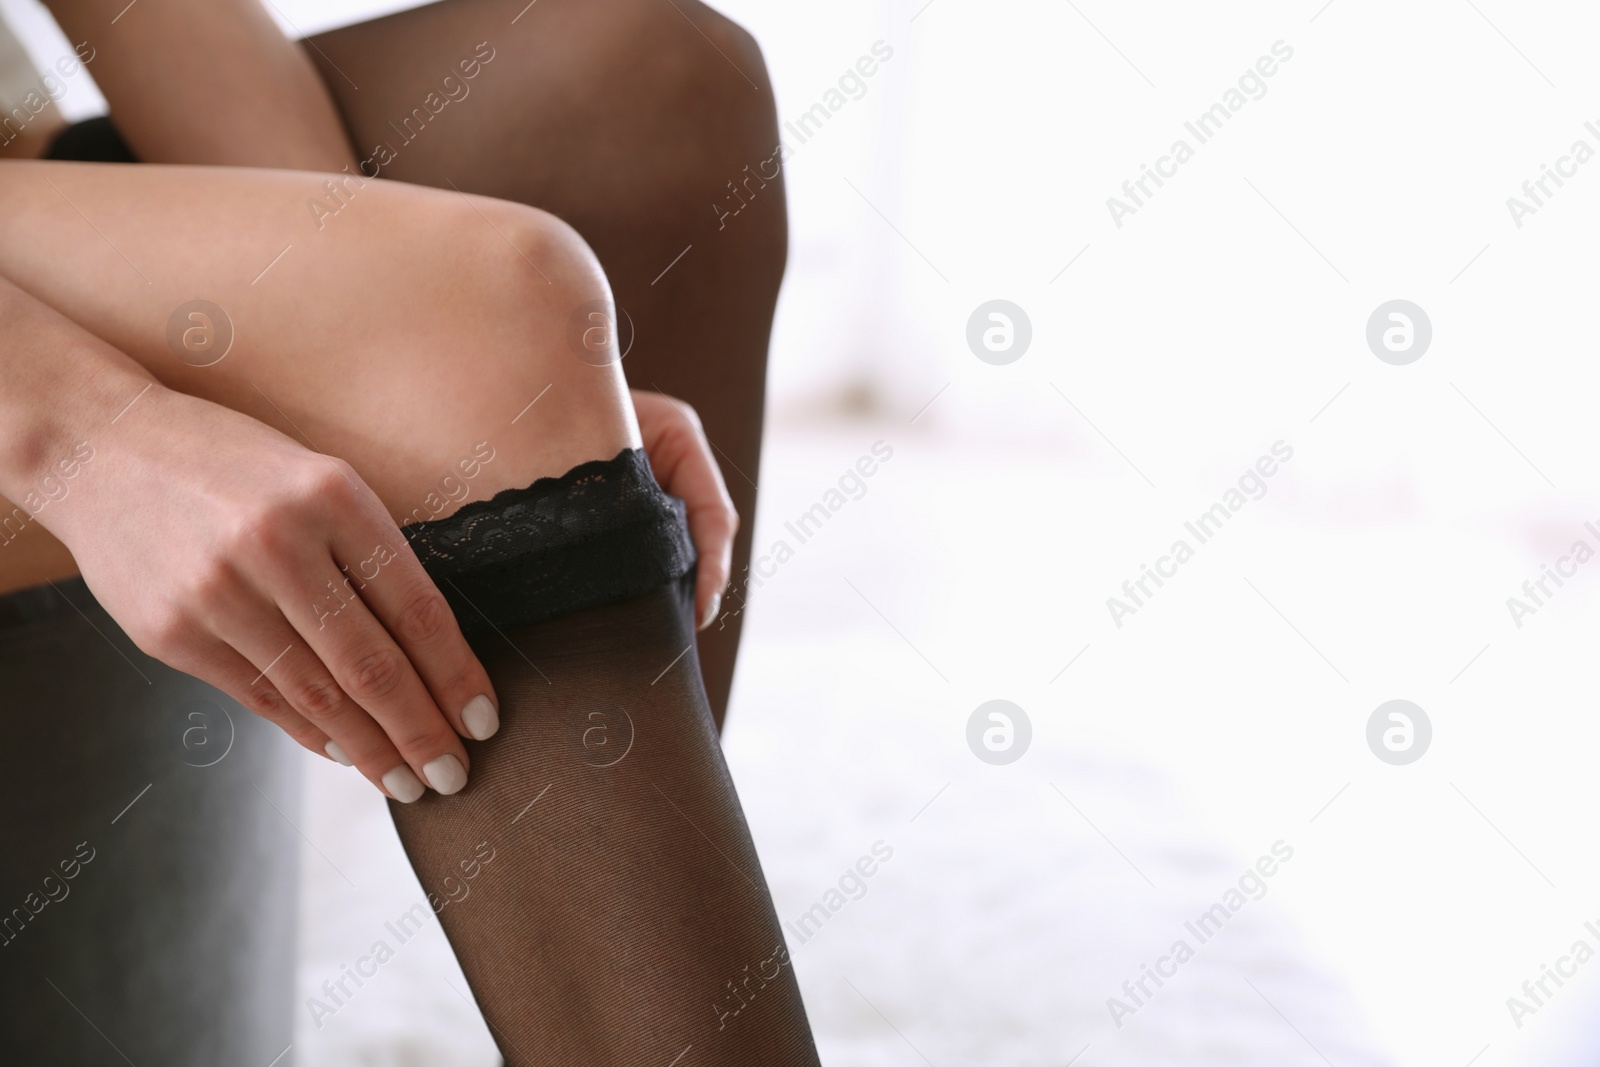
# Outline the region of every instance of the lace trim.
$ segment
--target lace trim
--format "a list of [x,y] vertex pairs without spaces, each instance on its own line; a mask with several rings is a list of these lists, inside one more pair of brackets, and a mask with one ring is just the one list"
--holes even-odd
[[464,631],[470,635],[526,624],[594,606],[636,597],[686,574],[696,563],[683,502],[667,495],[656,483],[643,450],[625,449],[612,459],[586,462],[558,477],[542,478],[526,487],[503,490],[488,500],[469,503],[450,516],[401,528],[422,563],[450,602]]

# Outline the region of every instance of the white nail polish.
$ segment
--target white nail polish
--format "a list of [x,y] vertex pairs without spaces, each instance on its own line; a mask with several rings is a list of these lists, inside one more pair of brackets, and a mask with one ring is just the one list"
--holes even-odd
[[325,746],[325,752],[330,758],[344,766],[349,767],[353,766],[353,762],[348,758],[341,747],[336,742],[329,740]]
[[711,625],[715,620],[719,612],[722,599],[721,593],[715,593],[711,599],[700,625],[699,629],[703,630]]
[[382,783],[394,798],[403,803],[412,803],[423,795],[425,787],[408,766],[402,764],[394,768],[382,776]]
[[497,732],[500,724],[498,715],[492,703],[486,695],[478,695],[468,702],[462,711],[461,715],[464,726],[469,736],[476,740],[486,740]]
[[457,758],[452,754],[446,753],[424,765],[423,770],[429,784],[438,792],[445,795],[456,793],[465,786],[467,779],[466,772]]

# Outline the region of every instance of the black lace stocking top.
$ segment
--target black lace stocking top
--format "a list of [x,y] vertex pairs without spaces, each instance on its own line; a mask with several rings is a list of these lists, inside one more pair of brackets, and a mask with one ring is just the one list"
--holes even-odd
[[643,450],[625,449],[612,459],[587,462],[558,477],[542,478],[527,487],[503,490],[488,500],[469,503],[450,516],[405,526],[402,532],[453,608],[464,633],[470,637],[638,596],[685,575],[696,563],[683,502],[666,494],[656,483]]

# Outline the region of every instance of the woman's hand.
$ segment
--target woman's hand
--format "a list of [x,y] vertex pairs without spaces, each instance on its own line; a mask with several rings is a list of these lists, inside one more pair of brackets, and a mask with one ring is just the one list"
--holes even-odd
[[305,448],[275,430],[230,409],[152,384],[96,449],[92,470],[53,517],[52,530],[68,545],[95,597],[147,654],[210,683],[278,725],[309,750],[352,764],[385,793],[405,803],[417,800],[427,785],[448,794],[464,786],[469,762],[458,733],[481,740],[498,728],[497,703],[487,675],[465,641],[447,604],[380,501],[346,463]]
[[644,446],[654,475],[665,491],[686,501],[689,527],[699,557],[696,596],[696,616],[702,631],[716,619],[731,572],[732,544],[740,522],[696,412],[686,403],[659,393],[636,390],[631,391]]

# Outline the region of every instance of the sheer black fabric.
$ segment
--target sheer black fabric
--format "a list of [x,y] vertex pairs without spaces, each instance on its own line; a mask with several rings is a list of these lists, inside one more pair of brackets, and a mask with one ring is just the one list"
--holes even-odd
[[[500,699],[502,728],[489,742],[468,742],[472,777],[463,792],[390,807],[401,839],[509,1066],[651,1064],[690,1067],[818,1064],[785,942],[717,738],[694,647],[692,549],[680,504],[660,492],[641,453],[631,450],[403,530],[489,671]],[[241,955],[226,940],[145,947],[167,969],[188,967],[190,993],[203,992],[217,1026],[167,1024],[138,991],[138,971],[113,954],[102,960],[108,1006],[121,1000],[131,1033],[142,1013],[148,1032],[174,1038],[151,1063],[270,1062],[216,1043],[231,1031],[240,1050],[276,1040],[272,1029],[233,1031],[239,1020],[286,1025],[289,902],[283,901]],[[134,159],[109,119],[72,126],[53,145],[49,158],[128,163]],[[128,930],[137,932],[143,889],[130,883],[123,894]],[[291,862],[266,879],[234,885],[235,900],[281,882]],[[168,896],[161,907],[218,899],[202,882],[193,894]],[[84,1044],[81,1058],[36,1058],[37,1063],[94,1062]],[[87,629],[72,639],[78,652],[95,641]],[[105,687],[98,700],[107,714],[117,698]],[[33,702],[48,705],[50,689],[43,681]],[[234,817],[221,807],[203,828]],[[23,1015],[39,1000],[11,1000]],[[38,1033],[66,1026],[51,1018]]]
[[813,1065],[817,1059],[792,967],[707,704],[694,651],[692,553],[680,505],[657,488],[642,454],[630,451],[467,507],[447,519],[405,528],[424,563],[466,622],[477,616],[470,640],[493,680],[501,705],[501,730],[487,742],[468,742],[472,777],[463,792],[390,807],[402,841],[508,1064]]

